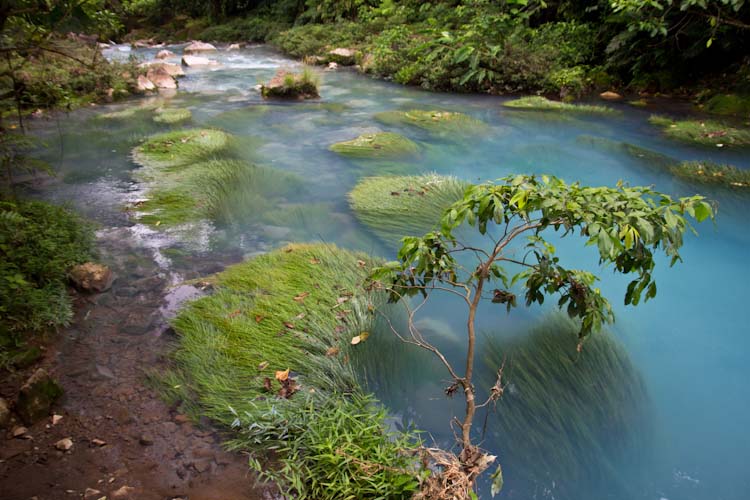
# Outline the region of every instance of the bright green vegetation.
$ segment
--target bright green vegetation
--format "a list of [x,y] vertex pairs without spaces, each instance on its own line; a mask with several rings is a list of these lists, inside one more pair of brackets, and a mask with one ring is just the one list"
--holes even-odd
[[[172,323],[180,339],[174,355],[175,371],[166,377],[174,397],[182,398],[185,408],[234,430],[230,444],[235,449],[260,452],[275,450],[275,468],[271,471],[253,458],[251,465],[277,482],[286,495],[302,498],[409,498],[416,487],[413,458],[405,453],[415,445],[409,436],[401,435],[391,440],[385,430],[384,413],[373,400],[362,394],[348,358],[350,350],[367,348],[366,340],[353,347],[352,339],[371,329],[373,317],[372,308],[379,305],[383,298],[366,294],[361,286],[372,260],[367,255],[346,251],[327,244],[292,245],[231,267],[204,280],[214,286],[213,293],[186,305]],[[285,392],[281,381],[287,374],[297,392]]]
[[407,138],[398,134],[390,132],[379,132],[371,134],[365,134],[351,140],[337,143],[330,146],[330,150],[345,156],[357,158],[401,158],[419,155],[419,146],[415,143]]
[[750,146],[750,129],[744,128],[737,128],[731,125],[715,121],[703,120],[674,120],[664,117],[655,115],[650,118],[649,122],[663,129],[663,133],[669,138],[679,141],[703,146],[746,147]]
[[717,94],[706,101],[703,107],[705,111],[713,114],[734,116],[747,118],[750,117],[750,96],[733,94]]
[[134,149],[133,156],[135,162],[146,167],[174,167],[207,159],[213,156],[226,151],[230,147],[231,135],[216,129],[188,129],[169,132],[152,136],[141,145]]
[[[621,344],[609,332],[600,332],[587,339],[581,352],[577,352],[579,326],[565,317],[559,314],[549,317],[530,331],[510,341],[501,341],[489,334],[481,351],[484,377],[478,383],[483,387],[491,387],[495,382],[494,374],[505,363],[503,382],[508,385],[498,403],[489,428],[506,450],[504,455],[506,470],[512,470],[517,477],[532,480],[541,473],[560,483],[563,490],[555,493],[564,495],[565,485],[593,474],[607,478],[615,484],[617,475],[609,460],[648,440],[649,430],[645,425],[649,401],[643,382]],[[582,453],[581,450],[596,450],[596,453]]]
[[460,112],[429,110],[410,110],[408,111],[389,111],[377,113],[374,118],[381,123],[388,125],[404,125],[416,127],[441,136],[458,136],[465,137],[477,134],[485,134],[488,130],[488,126],[483,122]]
[[709,161],[686,161],[672,167],[670,170],[672,174],[682,179],[695,184],[711,185],[745,190],[750,188],[750,170],[740,169],[733,166],[717,164]]
[[158,108],[155,112],[154,121],[158,123],[170,124],[176,124],[189,121],[192,117],[191,111],[187,109],[171,108]]
[[349,202],[358,219],[383,240],[388,243],[397,243],[405,236],[421,234],[435,227],[445,209],[462,197],[467,184],[453,177],[447,177],[434,174],[416,176],[392,176],[370,177],[361,180],[349,194]]
[[66,288],[68,270],[73,266],[91,259],[94,238],[92,226],[67,209],[41,202],[31,201],[18,202],[2,201],[0,205],[0,350],[4,343],[3,339],[20,339],[23,334],[43,332],[66,324],[72,319],[72,304]]
[[536,111],[556,111],[585,114],[617,114],[617,110],[605,106],[576,104],[550,100],[540,96],[530,96],[504,102],[502,105],[506,108]]
[[319,97],[319,93],[320,77],[312,70],[306,67],[302,72],[296,73],[280,70],[268,83],[263,85],[261,89],[261,93],[264,98],[303,99],[315,98]]

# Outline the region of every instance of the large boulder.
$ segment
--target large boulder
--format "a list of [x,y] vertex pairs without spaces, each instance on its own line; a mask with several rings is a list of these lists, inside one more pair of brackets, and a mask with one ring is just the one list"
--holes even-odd
[[103,265],[89,262],[73,267],[69,273],[70,280],[77,289],[84,292],[99,293],[106,291],[110,288],[114,279],[114,275],[108,267]]
[[183,50],[183,54],[193,54],[197,53],[214,52],[218,50],[213,44],[197,41],[193,41],[187,46]]
[[165,50],[161,50],[155,55],[156,59],[166,59],[174,57],[176,57],[176,54],[169,50],[163,49]]
[[181,61],[182,65],[188,67],[214,66],[220,65],[217,61],[211,60],[205,57],[199,56],[184,55]]
[[177,83],[174,77],[162,66],[154,66],[149,68],[146,76],[158,89],[177,89]]
[[27,381],[21,388],[16,404],[16,412],[28,426],[48,416],[51,408],[55,401],[63,394],[63,390],[57,382],[49,375],[45,369],[39,368]]
[[352,49],[344,48],[337,48],[328,52],[328,60],[346,66],[350,66],[355,64],[356,51]]

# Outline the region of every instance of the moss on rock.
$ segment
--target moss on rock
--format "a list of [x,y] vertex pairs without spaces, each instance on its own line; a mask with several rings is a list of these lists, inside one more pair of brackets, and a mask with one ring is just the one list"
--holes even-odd
[[158,108],[155,112],[154,121],[158,123],[170,124],[174,124],[186,122],[192,119],[192,114],[190,110],[178,108]]
[[739,128],[722,122],[706,120],[674,120],[661,116],[655,115],[649,118],[650,123],[663,129],[663,133],[669,138],[675,140],[696,145],[727,147],[750,147],[750,131],[746,128]]
[[146,167],[164,167],[177,166],[196,162],[225,151],[230,145],[230,135],[220,130],[214,129],[188,129],[169,132],[152,136],[141,145],[135,148],[132,155],[135,162]]
[[383,240],[390,244],[398,243],[402,237],[412,235],[421,235],[438,225],[443,212],[454,202],[461,198],[466,187],[465,183],[453,177],[440,176],[435,174],[416,176],[393,176],[371,177],[361,180],[348,195],[350,204],[358,219]]
[[557,111],[570,113],[589,114],[615,114],[620,112],[615,109],[606,106],[596,105],[574,104],[550,100],[540,96],[530,96],[511,100],[501,103],[504,107],[512,109],[536,111]]
[[407,111],[388,111],[377,113],[374,118],[381,123],[388,125],[404,125],[416,127],[438,135],[446,136],[459,135],[463,137],[486,133],[489,129],[488,125],[480,120],[459,112],[432,110],[411,110]]
[[379,133],[364,134],[354,139],[333,144],[328,148],[332,151],[345,156],[357,158],[372,158],[387,159],[414,156],[419,155],[419,146],[415,143],[407,138],[398,134],[390,132],[377,132]]

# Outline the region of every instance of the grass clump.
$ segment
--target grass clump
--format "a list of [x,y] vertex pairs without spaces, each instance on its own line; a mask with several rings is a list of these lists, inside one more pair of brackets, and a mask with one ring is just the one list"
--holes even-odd
[[734,94],[717,94],[706,101],[703,108],[708,113],[741,117],[750,117],[750,96],[745,96]]
[[333,144],[328,148],[332,151],[342,155],[357,158],[376,158],[387,159],[414,156],[419,155],[419,146],[415,143],[407,138],[398,134],[390,132],[379,132],[371,134],[364,134],[354,139]]
[[569,489],[578,481],[595,474],[608,479],[611,488],[618,473],[611,465],[610,458],[619,452],[626,453],[647,437],[648,431],[644,426],[648,398],[643,382],[624,349],[611,335],[605,332],[590,337],[579,354],[576,350],[578,327],[566,317],[554,315],[526,334],[511,341],[501,341],[489,336],[482,352],[483,374],[482,386],[489,387],[494,384],[496,371],[505,363],[503,381],[508,384],[497,405],[496,416],[489,428],[495,440],[507,450],[503,465],[506,470],[513,470],[517,480],[536,484],[542,477],[546,483],[557,482],[560,490],[554,496],[564,498],[576,498]]
[[662,116],[654,115],[649,118],[650,123],[663,129],[663,133],[670,139],[697,145],[722,147],[727,146],[746,147],[750,146],[750,130],[742,128],[737,128],[721,122],[705,120],[674,120]]
[[411,439],[404,435],[392,441],[385,431],[384,413],[372,399],[362,394],[348,358],[351,351],[367,345],[352,346],[352,339],[371,329],[373,317],[371,311],[382,299],[365,293],[362,286],[370,257],[323,244],[291,245],[234,266],[204,280],[214,286],[214,293],[186,305],[172,323],[180,339],[174,358],[184,394],[189,394],[197,412],[235,430],[230,446],[247,451],[274,450],[278,467],[270,471],[253,458],[251,465],[276,481],[287,496],[298,498],[409,498],[417,486],[409,453]]
[[403,236],[423,234],[433,228],[446,208],[463,196],[467,184],[453,177],[440,176],[435,173],[416,176],[392,176],[370,177],[361,180],[348,195],[350,205],[357,218],[384,241],[393,244],[398,243]]
[[599,105],[589,105],[568,103],[550,100],[540,96],[529,96],[504,102],[502,105],[507,108],[520,110],[541,111],[557,111],[584,114],[614,114],[619,112],[615,109]]
[[192,113],[189,109],[171,108],[160,108],[155,111],[154,121],[158,123],[162,123],[171,125],[186,122],[192,119]]
[[262,85],[261,89],[261,93],[264,98],[303,99],[320,98],[319,92],[320,78],[313,70],[306,68],[300,73],[295,73],[284,70],[279,70],[273,78],[266,84]]
[[459,135],[464,137],[476,134],[485,134],[489,128],[484,122],[459,112],[429,110],[410,110],[408,111],[388,111],[375,114],[375,120],[387,125],[404,125],[416,127],[441,136],[450,135]]
[[745,190],[750,189],[750,171],[733,167],[735,166],[717,164],[709,161],[686,161],[672,167],[670,170],[675,176],[695,184],[720,186],[732,189],[740,189]]
[[152,136],[141,145],[135,148],[133,152],[133,158],[136,163],[146,167],[172,167],[195,162],[225,152],[230,145],[230,135],[220,130],[214,129],[188,129],[169,132]]
[[1,201],[0,206],[0,337],[7,336],[20,339],[23,334],[40,332],[67,324],[72,319],[72,304],[66,288],[68,270],[73,266],[91,260],[94,238],[92,226],[67,209],[38,201]]

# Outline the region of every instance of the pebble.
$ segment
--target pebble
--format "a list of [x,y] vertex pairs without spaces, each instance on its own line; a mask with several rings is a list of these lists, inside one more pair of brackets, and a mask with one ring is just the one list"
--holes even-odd
[[63,418],[63,416],[55,414],[51,417],[51,422],[53,426],[60,422]]
[[61,451],[69,451],[73,446],[73,442],[71,438],[63,438],[55,443],[55,448]]
[[139,439],[139,443],[144,446],[149,446],[154,444],[154,440],[153,439],[150,435],[144,434],[142,435],[141,435]]

